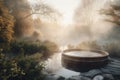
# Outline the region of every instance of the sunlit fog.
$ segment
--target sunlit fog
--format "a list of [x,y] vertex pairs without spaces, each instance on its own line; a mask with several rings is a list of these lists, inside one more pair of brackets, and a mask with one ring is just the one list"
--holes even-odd
[[[66,26],[73,23],[73,20],[74,12],[76,8],[80,2],[80,0],[46,0],[42,2],[44,2],[44,3],[49,5],[53,7],[54,8],[59,11],[62,16],[62,18],[61,18],[59,23],[63,24],[62,25],[62,26]],[[31,4],[35,5],[33,4],[40,1],[38,0],[34,1],[36,0],[29,0]]]
[[[58,17],[54,17],[56,18],[55,20],[51,20],[50,18],[43,16],[42,16],[38,14],[34,14],[33,17],[34,19],[39,18],[42,23],[36,23],[38,28],[37,27],[37,32],[39,32],[41,33],[39,38],[42,38],[42,40],[50,40],[55,42],[59,45],[73,44],[77,44],[81,41],[88,40],[100,40],[107,37],[105,36],[111,31],[113,23],[109,23],[104,20],[106,16],[100,14],[100,9],[105,8],[103,7],[108,8],[110,4],[111,4],[109,0],[93,0],[95,1],[89,0],[90,1],[84,0],[64,0],[57,0],[53,1],[49,0],[29,0],[31,5],[34,6],[35,4],[39,4],[41,2],[50,6],[59,14]],[[56,16],[56,13],[52,15],[52,16]],[[107,29],[103,29],[106,27],[107,25]],[[40,29],[40,30],[38,29],[39,27]],[[46,33],[49,32],[49,34]]]
[[0,0],[0,80],[120,80],[120,0]]

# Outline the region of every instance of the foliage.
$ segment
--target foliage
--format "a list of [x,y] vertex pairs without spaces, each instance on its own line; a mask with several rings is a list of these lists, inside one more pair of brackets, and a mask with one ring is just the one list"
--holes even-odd
[[[17,58],[18,64],[18,66],[22,68],[24,70],[25,74],[26,75],[22,76],[22,80],[43,80],[45,76],[43,73],[44,65],[44,64],[35,58],[26,56],[26,57],[21,56],[23,57],[18,58],[20,57]],[[39,56],[39,58],[40,58],[40,57]],[[40,63],[39,64],[39,62],[40,62]]]
[[[12,49],[10,49],[12,53],[16,53],[17,54],[18,53],[31,54],[39,52],[39,53],[43,51],[48,51],[46,50],[48,49],[44,46],[37,44],[24,42],[23,41],[19,42],[20,41],[15,41],[10,44],[11,48]],[[45,52],[43,52],[43,53],[44,53]]]
[[[120,34],[119,36],[120,30],[120,5],[115,4],[114,4],[110,5],[111,6],[107,9],[104,9],[100,10],[100,13],[105,15],[109,18],[106,19],[106,21],[114,23],[115,25],[112,30],[109,34],[108,36],[111,40],[111,37],[114,41],[115,39],[115,41],[113,42],[105,45],[103,48],[107,51],[113,56],[120,56],[120,52],[119,54],[120,50],[120,46],[118,45],[120,45],[119,38],[120,40]],[[117,2],[116,0],[115,3]],[[119,4],[119,2],[117,3]],[[118,40],[117,42],[116,40]]]
[[[16,66],[20,69],[20,71],[24,72],[24,75],[20,75],[19,77],[11,77],[11,79],[9,80],[13,79],[18,80],[43,80],[45,76],[43,73],[44,67],[44,63],[42,63],[43,58],[46,59],[52,55],[54,54],[51,54],[55,52],[54,51],[58,50],[58,48],[56,44],[52,42],[47,41],[43,42],[30,42],[19,41],[15,41],[11,42],[9,49],[10,48],[7,52],[7,50],[4,50],[2,51],[7,53],[6,55],[10,57],[6,58],[8,61],[6,62],[9,62],[4,65],[7,66],[8,66],[13,63],[10,62],[10,60],[14,60],[16,63],[15,62]],[[1,69],[3,70],[2,67]],[[5,79],[8,80],[10,79]],[[7,45],[6,47],[8,47]],[[11,73],[10,74],[11,76]]]
[[29,14],[31,14],[30,7],[28,3],[27,4],[27,0],[20,0],[22,1],[16,0],[11,0],[13,1],[9,0],[3,0],[5,5],[9,10],[14,17],[15,19],[16,20],[14,29],[15,33],[15,35],[14,33],[15,37],[20,37],[25,35],[26,34],[32,34],[33,30],[33,28],[32,17],[30,16],[29,18],[23,19],[25,17]]
[[111,18],[105,20],[116,24],[120,26],[120,6],[118,5],[110,5],[112,6],[108,9],[103,9],[99,11],[101,12],[99,13],[104,14],[110,17]]
[[56,13],[56,10],[55,10],[40,0],[36,0],[40,2],[36,2],[36,4],[32,5],[29,4],[28,0],[19,0],[21,1],[17,0],[4,0],[4,2],[7,7],[11,13],[15,18],[16,21],[14,29],[16,37],[22,37],[28,35],[26,36],[30,35],[29,36],[33,34],[34,33],[34,29],[33,24],[34,26],[33,22],[32,15],[35,15],[35,13],[37,17],[39,15],[40,18],[42,16],[52,19],[56,16],[54,15],[58,13]]
[[11,16],[8,10],[3,4],[4,3],[0,2],[0,43],[9,43],[13,40],[13,36],[14,30],[13,32],[14,21],[13,16]]
[[4,54],[0,53],[0,80],[43,80],[45,75],[44,75],[42,71],[43,71],[44,67],[43,63],[42,62],[38,62],[41,60],[37,60],[36,57],[20,56],[15,57],[14,59],[12,58],[6,57]]
[[10,54],[11,52],[11,54],[16,56],[21,55],[31,55],[36,53],[41,54],[42,58],[46,59],[51,56],[57,51],[58,51],[58,46],[54,43],[49,41],[41,42],[33,42],[19,41],[12,41],[9,46],[6,46],[7,49],[3,50],[3,52],[8,54],[9,53]]
[[58,45],[53,42],[46,40],[48,41],[45,41],[41,44],[44,46],[48,49],[48,54],[47,55],[49,56],[54,55],[52,54],[58,51],[59,51]]
[[24,71],[22,71],[24,70],[19,67],[17,62],[13,59],[8,59],[8,57],[7,57],[3,54],[0,52],[0,80],[13,80],[18,79],[16,80],[21,80],[21,76],[25,75]]

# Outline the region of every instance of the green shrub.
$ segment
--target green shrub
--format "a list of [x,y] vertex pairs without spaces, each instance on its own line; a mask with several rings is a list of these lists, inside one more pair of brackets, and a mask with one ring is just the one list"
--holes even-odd
[[54,54],[52,53],[56,53],[54,52],[58,51],[58,46],[54,43],[49,41],[41,42],[28,42],[24,41],[26,42],[22,41],[13,41],[12,43],[11,41],[10,48],[9,46],[8,50],[3,51],[6,53],[12,53],[12,54],[17,56],[22,54],[23,55],[31,55],[37,53],[43,54],[42,55],[45,60],[46,59],[52,55]]
[[22,76],[22,80],[43,80],[45,76],[43,73],[44,66],[43,63],[39,63],[39,61],[34,58],[28,57],[22,57],[24,58],[19,58],[21,59],[17,58],[18,64],[18,66],[24,70],[25,74],[26,75]]
[[21,76],[25,75],[25,74],[23,70],[24,69],[22,69],[19,67],[17,62],[13,59],[8,59],[8,57],[7,57],[3,54],[0,52],[0,80],[21,80]]
[[37,59],[35,58],[39,56],[39,57],[42,56],[37,54],[37,56],[33,55],[35,57],[29,56],[18,56],[11,59],[10,58],[5,56],[4,54],[0,53],[0,80],[44,80],[45,75],[43,73],[44,68],[44,64],[38,60],[38,57]]
[[24,53],[25,54],[30,54],[39,53],[43,53],[48,51],[46,47],[44,45],[32,43],[29,43],[21,41],[19,42],[20,41],[15,41],[11,43],[10,46],[10,52],[16,54]]

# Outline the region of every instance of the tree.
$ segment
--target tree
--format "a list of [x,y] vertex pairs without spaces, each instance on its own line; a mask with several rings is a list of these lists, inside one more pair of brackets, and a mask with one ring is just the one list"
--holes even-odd
[[[55,12],[55,10],[49,6],[43,3],[44,2],[39,2],[34,5],[30,5],[28,2],[28,0],[4,0],[5,4],[9,9],[9,11],[14,15],[16,22],[14,30],[15,28],[15,35],[18,37],[29,36],[33,34],[34,32],[34,28],[32,16],[34,14],[44,15],[46,17],[50,17],[55,15],[53,15]],[[38,0],[40,1],[42,0]]]
[[13,35],[14,31],[13,30],[14,24],[14,20],[13,16],[11,16],[7,8],[4,6],[2,1],[0,1],[0,41],[1,45],[3,43],[10,43],[13,39]]
[[27,0],[19,0],[21,1],[17,0],[4,0],[5,5],[6,5],[9,10],[10,13],[11,11],[11,13],[15,18],[15,22],[16,20],[14,29],[15,33],[15,36],[19,36],[17,37],[24,36],[26,34],[32,34],[33,30],[33,26],[31,25],[33,25],[32,21],[32,17],[31,17],[24,19],[22,18],[26,17],[26,15],[30,14],[30,7],[28,3],[27,4]]
[[[109,5],[111,6],[107,9],[102,9],[101,8],[100,13],[105,15],[109,18],[105,19],[105,20],[109,22],[116,24],[114,25],[113,26],[113,27],[111,31],[109,32],[108,36],[109,40],[109,44],[105,45],[104,48],[105,50],[109,52],[112,56],[117,56],[118,57],[119,56],[120,48],[119,43],[120,45],[119,41],[120,43],[119,39],[120,41],[120,34],[119,36],[120,30],[120,5],[118,5],[120,2],[119,0],[115,0],[113,1],[117,1],[119,2],[115,2],[115,4],[113,4],[114,2],[111,4],[113,5]],[[110,39],[112,39],[112,43],[110,43]]]
[[108,9],[103,9],[99,11],[101,12],[99,13],[104,14],[110,17],[111,18],[107,19],[105,20],[116,24],[119,26],[120,26],[120,6],[118,5],[110,5],[112,6]]

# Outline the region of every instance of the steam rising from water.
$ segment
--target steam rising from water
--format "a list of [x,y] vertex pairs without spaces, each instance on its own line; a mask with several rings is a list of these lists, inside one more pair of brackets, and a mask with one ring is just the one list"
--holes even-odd
[[46,65],[45,67],[47,72],[53,74],[55,74],[55,76],[62,76],[66,78],[68,78],[72,76],[80,75],[80,73],[78,72],[73,71],[63,68],[61,63],[61,59],[62,51],[68,48],[66,47],[60,47],[61,52],[57,53],[56,54],[51,57],[53,58],[49,58],[46,62],[45,61]]
[[[43,33],[43,37],[46,39],[54,41],[60,45],[60,46],[64,46],[68,44],[77,44],[81,42],[82,41],[86,41],[95,40],[102,41],[107,40],[105,39],[109,37],[107,37],[111,31],[114,25],[111,23],[106,22],[104,21],[105,17],[104,19],[105,16],[101,16],[103,15],[99,14],[99,10],[105,7],[106,8],[108,8],[110,3],[108,2],[111,0],[81,0],[80,5],[79,3],[78,8],[76,8],[74,15],[74,24],[66,26],[67,27],[61,27],[60,25],[56,27],[55,25],[53,26],[47,25],[43,27],[41,27],[41,32]],[[61,63],[61,53],[54,55],[52,58],[47,61],[47,69],[48,69],[54,72],[54,71],[58,71],[57,70],[62,68]],[[54,68],[54,65],[58,65],[56,66]],[[108,39],[107,39],[108,41],[110,40]]]
[[46,68],[49,73],[53,73],[58,74],[64,76],[64,77],[69,76],[72,74],[72,76],[75,75],[79,75],[79,73],[73,72],[72,72],[68,70],[63,69],[62,65],[61,64],[61,56],[62,50],[66,49],[67,48],[66,45],[71,44],[72,44],[76,45],[82,41],[89,41],[96,40],[100,42],[109,41],[110,41],[110,38],[108,37],[112,37],[115,35],[109,36],[109,35],[112,30],[114,25],[111,23],[105,21],[106,16],[101,15],[99,12],[100,9],[104,8],[108,8],[110,4],[110,0],[80,0],[80,2],[77,8],[71,12],[74,12],[74,15],[71,15],[74,17],[72,21],[73,21],[71,25],[71,23],[68,25],[67,26],[62,24],[56,23],[52,23],[42,22],[42,20],[40,19],[34,21],[35,24],[34,25],[35,27],[34,28],[35,32],[33,36],[32,35],[32,40],[34,37],[34,39],[36,38],[40,40],[49,40],[57,43],[60,47],[61,52],[54,55],[46,61]]
[[91,0],[81,0],[79,5],[78,6],[74,11],[74,17],[73,22],[74,20],[73,24],[68,25],[66,26],[65,24],[65,26],[61,24],[53,23],[54,24],[48,23],[43,23],[45,22],[39,23],[36,24],[37,28],[35,29],[39,30],[42,35],[43,36],[39,38],[46,41],[46,39],[57,43],[58,45],[63,46],[69,44],[77,44],[81,42],[81,41],[92,40],[104,40],[109,33],[112,29],[113,25],[114,24],[106,22],[104,21],[105,17],[104,19],[105,16],[101,16],[103,15],[99,14],[99,10],[105,7],[105,8],[109,7],[109,2],[111,1],[107,0],[93,0],[95,1]]
[[[23,32],[23,33],[27,33],[23,35],[24,39],[36,41],[34,40],[49,40],[57,43],[58,45],[63,46],[69,44],[73,44],[75,45],[81,42],[81,41],[85,41],[96,40],[101,41],[110,40],[108,35],[109,35],[110,31],[111,32],[114,25],[111,23],[109,23],[104,20],[106,17],[100,14],[99,15],[99,10],[103,8],[108,8],[110,3],[110,0],[80,0],[80,1],[76,8],[73,6],[75,8],[71,8],[74,10],[69,9],[72,11],[73,15],[70,15],[74,17],[73,18],[71,23],[67,25],[59,24],[60,23],[56,23],[50,22],[52,23],[44,22],[43,22],[41,18],[38,17],[36,20],[34,20],[34,27],[31,28],[21,29]],[[63,7],[69,7],[64,5],[65,6],[60,8],[61,11]],[[69,21],[69,17],[67,17]],[[33,2],[33,0],[30,1]],[[57,5],[56,6],[53,7],[57,7]],[[65,15],[65,13],[62,14]],[[73,17],[70,17],[71,19]],[[32,23],[33,25],[33,22],[31,22]],[[59,0],[57,1],[59,2]],[[68,8],[64,8],[66,9]],[[65,10],[67,11],[69,10]],[[67,13],[69,12],[65,12]],[[113,34],[112,36],[114,36]],[[71,5],[72,7],[72,4]],[[58,10],[59,12],[59,9]]]
[[61,61],[61,53],[56,53],[53,57],[52,55],[52,60],[51,58],[46,61],[46,64],[48,65],[45,66],[47,70],[47,72],[52,73],[56,72],[57,71],[62,68]]

